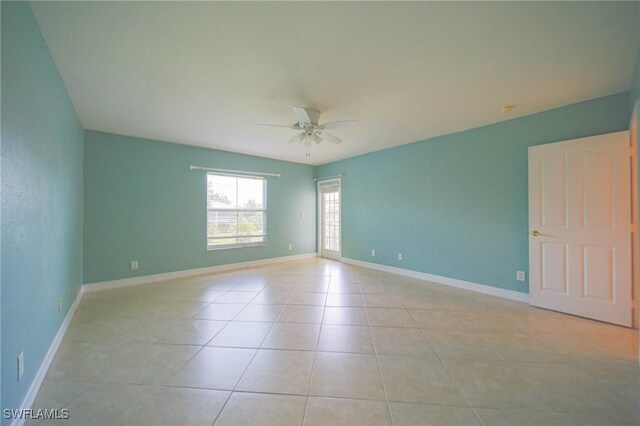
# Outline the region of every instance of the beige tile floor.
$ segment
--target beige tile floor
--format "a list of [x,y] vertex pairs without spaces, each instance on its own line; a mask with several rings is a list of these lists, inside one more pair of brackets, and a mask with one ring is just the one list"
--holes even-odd
[[304,425],[640,425],[640,372],[638,362],[638,336],[636,331],[535,308],[515,302],[325,260],[315,259],[85,294],[42,386],[34,408],[68,408],[71,419],[55,424],[134,425],[213,425],[251,424]]

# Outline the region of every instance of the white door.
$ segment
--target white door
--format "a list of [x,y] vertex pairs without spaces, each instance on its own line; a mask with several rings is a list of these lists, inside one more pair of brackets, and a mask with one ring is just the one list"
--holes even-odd
[[632,313],[631,253],[630,160],[629,133],[625,131],[616,133],[533,147],[529,148],[529,245],[530,267],[530,304],[536,306],[631,327]]
[[318,188],[320,212],[319,216],[320,220],[319,226],[320,232],[320,253],[322,257],[330,258],[339,260],[341,256],[341,183],[340,178],[318,182]]

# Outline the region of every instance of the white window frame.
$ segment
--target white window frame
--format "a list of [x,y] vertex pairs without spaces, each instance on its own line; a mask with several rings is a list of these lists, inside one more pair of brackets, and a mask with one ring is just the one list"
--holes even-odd
[[[267,178],[261,177],[214,172],[208,172],[205,177],[207,179],[205,182],[205,245],[207,251],[212,251],[228,249],[252,247],[259,247],[267,245],[267,213],[268,209],[267,202]],[[263,209],[210,209],[208,203],[208,197],[207,184],[209,176],[219,176],[232,177],[242,179],[254,179],[263,181]],[[263,225],[264,233],[260,235],[252,235],[247,237],[263,237],[263,241],[259,242],[253,242],[239,243],[220,245],[210,245],[209,240],[215,237],[209,237],[208,229],[209,221],[209,211],[240,212],[263,212]],[[236,234],[235,238],[243,236]],[[228,236],[219,238],[234,238]]]

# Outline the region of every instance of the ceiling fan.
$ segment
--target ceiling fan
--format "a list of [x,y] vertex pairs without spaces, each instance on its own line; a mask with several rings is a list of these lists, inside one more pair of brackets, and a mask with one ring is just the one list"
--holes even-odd
[[305,147],[305,153],[306,157],[310,157],[310,149],[313,143],[318,144],[325,140],[338,145],[343,140],[325,130],[329,130],[338,129],[357,125],[357,120],[345,120],[322,123],[319,123],[320,112],[315,110],[299,107],[293,107],[294,116],[296,121],[293,125],[258,124],[258,126],[277,127],[283,127],[295,130],[300,132],[289,139],[287,143],[292,143],[296,142]]

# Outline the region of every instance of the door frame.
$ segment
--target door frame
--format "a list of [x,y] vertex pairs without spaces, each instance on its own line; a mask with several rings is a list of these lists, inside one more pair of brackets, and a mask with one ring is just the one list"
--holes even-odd
[[640,281],[639,277],[640,267],[640,262],[638,236],[638,211],[640,206],[638,204],[638,106],[640,103],[637,101],[632,114],[631,122],[629,127],[630,143],[631,179],[631,206],[632,214],[631,218],[632,228],[632,244],[631,248],[632,262],[632,326],[637,329],[639,328],[640,318],[639,304],[640,294]]
[[341,261],[342,259],[343,226],[343,221],[342,208],[343,202],[341,177],[334,177],[336,178],[319,179],[316,181],[317,203],[317,252],[319,257],[322,257],[323,217],[323,212],[322,205],[323,207],[322,194],[320,187],[321,183],[334,182],[338,182],[339,186],[338,188],[339,200],[339,211],[340,221],[339,234],[340,232],[339,241],[339,247],[338,256],[336,260]]

